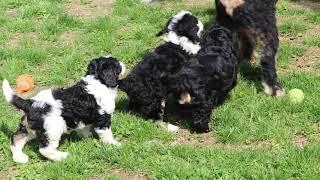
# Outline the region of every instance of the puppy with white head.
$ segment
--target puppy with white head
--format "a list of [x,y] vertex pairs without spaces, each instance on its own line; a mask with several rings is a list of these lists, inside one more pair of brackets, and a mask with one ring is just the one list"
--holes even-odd
[[37,138],[40,148],[39,150],[42,155],[51,160],[58,161],[67,158],[68,152],[62,152],[57,150],[61,136],[69,131],[74,130],[78,132],[83,136],[86,137],[91,135],[91,127],[98,135],[103,143],[117,145],[121,144],[114,139],[111,129],[111,116],[115,109],[115,100],[117,92],[119,76],[124,73],[125,69],[123,64],[116,59],[110,56],[94,59],[89,63],[86,75],[77,83],[70,87],[51,90],[51,89],[41,91],[35,96],[30,99],[23,99],[14,94],[7,80],[3,80],[3,92],[6,100],[17,108],[23,110],[25,114],[22,118],[19,128],[12,137],[12,143],[10,147],[13,154],[13,161],[25,164],[28,160],[28,156],[23,153],[23,147],[30,139]]
[[129,98],[129,108],[130,110],[143,116],[155,120],[162,120],[163,118],[165,103],[168,93],[166,78],[169,74],[173,74],[179,70],[185,62],[186,63],[192,57],[196,55],[200,48],[200,35],[203,29],[202,23],[194,16],[190,12],[182,11],[169,19],[164,27],[157,35],[158,36],[166,34],[164,40],[166,42],[159,46],[152,52],[146,55],[142,61],[137,64],[126,78],[120,81],[119,86],[120,89],[126,92]]

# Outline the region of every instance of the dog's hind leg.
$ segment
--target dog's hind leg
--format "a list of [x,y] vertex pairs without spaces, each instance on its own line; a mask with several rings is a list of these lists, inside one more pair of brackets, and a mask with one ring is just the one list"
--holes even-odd
[[26,116],[23,116],[21,120],[22,120],[20,124],[18,129],[12,137],[11,140],[12,142],[10,146],[11,151],[13,155],[13,160],[18,163],[27,163],[29,158],[28,157],[27,155],[22,152],[23,148],[28,141],[34,138],[34,135],[30,132],[29,132],[27,124]]
[[[66,128],[65,124],[59,122],[64,122],[64,120],[60,117],[50,117],[46,119],[45,118],[44,126],[45,128],[37,130],[36,133],[40,146],[39,152],[44,156],[49,159],[55,161],[59,161],[67,158],[68,156],[68,152],[66,152],[58,151],[57,149],[59,145],[59,142],[63,133],[66,132]],[[51,124],[51,123],[55,123],[56,124]]]
[[109,114],[102,114],[93,125],[94,127],[95,132],[97,133],[101,141],[106,144],[119,145],[121,145],[114,137],[110,127],[111,123],[111,115]]
[[277,81],[276,64],[275,59],[277,51],[279,45],[279,41],[277,32],[276,28],[274,28],[274,32],[262,34],[259,37],[263,52],[262,53],[262,57],[261,62],[262,70],[263,82],[262,84],[264,88],[265,93],[271,96],[282,96],[285,94],[282,85]]

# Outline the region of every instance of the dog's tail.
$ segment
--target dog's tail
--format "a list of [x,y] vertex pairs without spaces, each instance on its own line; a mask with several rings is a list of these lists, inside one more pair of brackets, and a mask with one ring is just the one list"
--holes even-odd
[[32,101],[28,99],[27,100],[23,99],[20,97],[14,94],[13,90],[12,89],[9,84],[8,80],[4,79],[2,86],[3,93],[7,102],[12,104],[13,105],[17,108],[23,110],[25,112],[29,112],[30,109],[32,104]]

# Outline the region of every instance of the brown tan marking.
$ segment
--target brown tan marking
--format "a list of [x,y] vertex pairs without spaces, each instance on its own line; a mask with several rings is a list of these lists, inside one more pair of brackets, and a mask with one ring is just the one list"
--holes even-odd
[[220,1],[223,5],[225,8],[228,15],[233,16],[233,13],[234,9],[235,9],[245,3],[245,1],[243,0],[220,0]]
[[184,92],[180,94],[180,98],[178,102],[180,103],[178,104],[190,104],[191,102],[191,97],[189,93],[188,92]]

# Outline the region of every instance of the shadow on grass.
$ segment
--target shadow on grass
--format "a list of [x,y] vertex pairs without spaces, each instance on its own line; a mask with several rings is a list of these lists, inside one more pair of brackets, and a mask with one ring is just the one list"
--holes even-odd
[[262,91],[261,82],[261,75],[262,77],[261,71],[261,67],[257,65],[255,65],[246,60],[242,60],[238,65],[238,71],[240,74],[244,79],[247,83],[252,84],[255,86],[258,91]]

